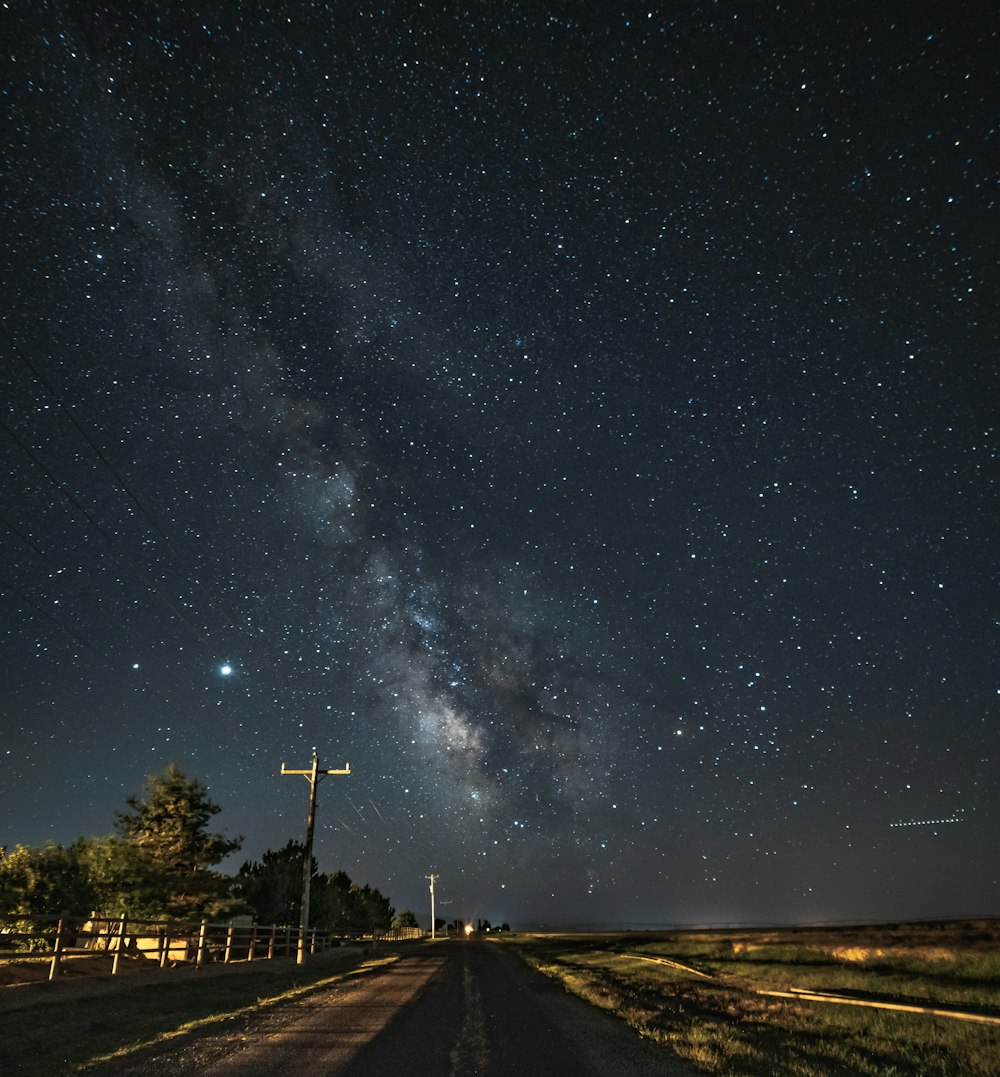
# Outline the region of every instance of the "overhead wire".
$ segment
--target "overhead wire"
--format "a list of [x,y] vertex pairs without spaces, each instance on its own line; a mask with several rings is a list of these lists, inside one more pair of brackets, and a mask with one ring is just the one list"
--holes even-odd
[[128,496],[155,533],[167,544],[172,546],[171,540],[162,528],[157,520],[89,433],[63,401],[57,391],[41,369],[34,364],[13,338],[2,321],[0,321],[0,330],[13,351],[36,379],[42,384],[57,406],[110,473],[120,487]]
[[181,611],[177,608],[148,571],[118,545],[115,539],[70,490],[67,485],[58,478],[37,454],[1,417],[0,427],[28,456],[33,462],[101,535],[107,543],[125,558],[133,569],[146,575],[147,586],[160,600],[174,617],[194,634],[201,643],[210,647],[209,641],[196,625]]
[[[13,351],[32,375],[38,380],[61,411],[136,507],[151,529],[174,555],[179,562],[183,562],[183,556],[171,537],[164,529],[157,518],[132,486],[117,468],[64,401],[52,383],[13,338],[1,320],[0,329]],[[226,626],[239,631],[244,631],[233,619],[229,610],[223,606],[223,611],[227,618]]]
[[[149,590],[164,604],[172,616],[188,629],[213,656],[215,649],[203,632],[184,612],[180,610],[147,570],[126,552],[95,516],[89,511],[28,444],[0,417],[0,426],[4,431],[116,551],[128,561],[132,568],[145,576]],[[11,337],[5,326],[0,323],[0,330],[14,352],[33,376],[39,381],[118,485],[127,495],[149,526],[181,562],[182,558],[176,546],[137,493],[63,402],[52,384]],[[222,607],[227,627],[244,634],[246,630],[235,622],[228,610]],[[29,541],[33,549],[52,563],[51,559],[35,544]],[[28,541],[12,524],[10,529],[24,541]]]
[[17,526],[12,523],[4,516],[0,513],[0,522],[37,555],[44,560],[54,568],[60,570],[61,566],[54,560],[28,536],[23,533]]
[[[12,336],[4,323],[0,320],[0,329],[10,348],[28,371],[42,386],[97,458],[135,506],[154,534],[162,540],[167,550],[174,555],[176,563],[183,564],[185,559],[174,542],[133,486],[120,472],[68,406],[64,403],[55,387],[36,363],[32,361]],[[271,652],[280,662],[281,656],[261,630],[257,635],[241,625],[228,604],[223,601],[212,605],[223,614],[224,627],[235,631]],[[67,489],[39,459],[4,423],[4,428],[43,471],[66,495],[113,546],[113,541],[97,520],[70,494]],[[182,622],[214,656],[215,649],[198,627],[176,608],[167,595],[153,582],[150,589],[165,603],[173,616]],[[129,562],[138,570],[143,571],[131,557]]]
[[114,666],[109,659],[85,639],[42,607],[35,602],[15,585],[7,579],[0,577],[0,587],[14,594],[28,607],[74,639],[81,646],[93,654],[103,663],[116,672],[118,671],[118,667]]
[[[52,568],[56,574],[61,576],[66,570],[65,566],[56,561],[41,547],[7,518],[0,513],[0,522],[37,556]],[[92,600],[97,609],[110,616],[105,606],[104,597],[96,590],[84,581],[72,575],[67,578],[70,584]]]

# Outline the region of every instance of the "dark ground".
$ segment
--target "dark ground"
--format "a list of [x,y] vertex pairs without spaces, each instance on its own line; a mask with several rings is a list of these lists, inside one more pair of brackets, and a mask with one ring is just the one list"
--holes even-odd
[[158,1073],[264,1077],[309,1072],[356,1077],[391,1074],[403,1077],[480,1077],[540,1074],[597,1077],[689,1074],[693,1071],[616,1020],[551,983],[498,946],[476,941],[456,941],[423,948],[380,972],[331,987],[294,1004],[234,1022],[219,1034],[196,1036],[94,1071],[119,1077]]

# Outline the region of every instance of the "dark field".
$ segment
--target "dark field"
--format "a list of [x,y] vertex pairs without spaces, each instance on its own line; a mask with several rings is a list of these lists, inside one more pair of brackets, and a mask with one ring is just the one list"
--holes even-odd
[[906,1074],[939,1075],[1000,1073],[1000,920],[978,920],[919,924],[725,931],[687,931],[593,935],[523,935],[511,939],[527,962],[595,1004],[618,1014],[643,1035],[711,1074]]

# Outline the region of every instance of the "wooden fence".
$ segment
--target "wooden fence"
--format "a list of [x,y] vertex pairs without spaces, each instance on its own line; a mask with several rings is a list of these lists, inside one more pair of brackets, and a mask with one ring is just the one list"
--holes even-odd
[[[132,919],[125,917],[115,919],[62,916],[11,916],[0,918],[0,961],[49,961],[49,980],[55,980],[66,957],[111,961],[110,974],[118,974],[123,959],[155,962],[162,968],[187,965],[199,968],[210,962],[247,962],[293,956],[298,952],[300,929],[294,925],[259,925],[246,918],[238,918],[222,923]],[[415,928],[377,930],[366,935],[347,936],[310,930],[305,933],[304,951],[311,956],[351,942],[394,940],[423,937],[423,932]]]

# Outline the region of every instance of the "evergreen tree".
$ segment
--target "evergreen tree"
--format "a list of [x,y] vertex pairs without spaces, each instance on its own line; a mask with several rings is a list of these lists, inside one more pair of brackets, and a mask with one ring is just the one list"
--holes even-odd
[[[245,861],[232,883],[232,892],[253,907],[259,923],[298,924],[300,916],[304,844],[291,839],[282,849],[265,851],[260,861]],[[359,886],[342,870],[328,874],[320,873],[314,857],[311,864],[310,901],[310,927],[320,931],[338,933],[369,932],[374,928],[388,928],[395,912],[386,898],[369,885]]]
[[406,908],[397,913],[392,922],[392,927],[399,929],[406,928],[416,928],[418,925],[416,917],[410,909]]
[[183,774],[173,763],[163,774],[147,777],[143,796],[131,795],[126,800],[131,812],[117,813],[116,828],[125,841],[139,850],[159,875],[165,912],[180,916],[216,912],[223,901],[224,881],[210,870],[228,854],[241,848],[242,838],[230,839],[221,834],[208,832],[209,819],[221,810],[208,796],[204,786]]
[[[254,909],[257,921],[264,924],[298,924],[300,916],[303,870],[304,843],[291,840],[279,851],[267,850],[263,855],[260,862],[248,861],[241,866],[234,881],[233,891]],[[316,924],[318,865],[313,857],[311,891],[311,918]]]
[[360,929],[356,925],[357,916],[353,891],[355,887],[350,878],[344,871],[340,870],[325,876],[318,908],[316,923],[323,924],[325,930],[346,933]]
[[358,930],[368,932],[378,928],[385,929],[390,928],[395,911],[387,899],[376,889],[366,884],[361,887],[355,885],[351,886],[353,926]]

